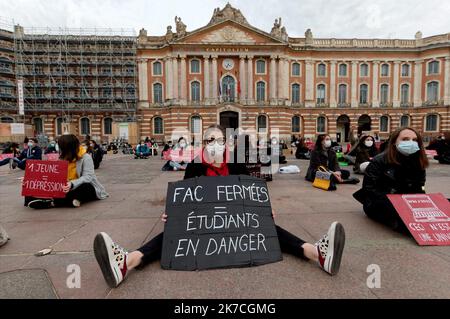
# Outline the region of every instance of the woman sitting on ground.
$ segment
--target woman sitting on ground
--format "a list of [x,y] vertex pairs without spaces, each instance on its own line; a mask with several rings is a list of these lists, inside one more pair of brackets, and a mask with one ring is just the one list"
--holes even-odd
[[426,177],[426,169],[428,166],[428,161],[421,136],[413,128],[401,128],[393,133],[390,138],[386,151],[376,156],[367,167],[363,183],[362,189],[357,192],[353,195],[363,206],[364,211],[368,217],[378,222],[386,225],[397,231],[407,233],[409,232],[388,198],[386,194],[412,194],[425,193],[424,188]]
[[68,169],[68,181],[63,190],[66,194],[64,198],[44,199],[29,197],[25,197],[25,206],[36,209],[45,209],[55,207],[78,207],[87,202],[104,199],[109,196],[102,185],[98,181],[94,171],[94,165],[92,157],[87,153],[85,148],[81,147],[78,138],[74,135],[62,135],[58,140],[60,152],[60,159],[69,162]]
[[[112,241],[109,235],[105,233],[99,233],[94,240],[94,252],[104,277],[109,286],[113,288],[118,286],[125,278],[130,270],[146,265],[161,258],[163,242],[163,232],[155,237],[139,249],[130,253]],[[329,274],[334,275],[338,273],[345,242],[345,234],[343,226],[335,221],[324,236],[314,245],[306,242],[278,226],[276,227],[281,249],[283,252],[292,254],[300,258],[317,262],[320,268]],[[214,125],[205,132],[205,138],[201,158],[196,159],[188,165],[184,179],[202,176],[223,176],[248,174],[244,163],[229,163],[228,159],[233,158],[234,155],[228,153],[223,127]],[[168,216],[163,213],[162,220],[166,223]]]
[[434,159],[439,161],[440,164],[450,164],[450,132],[445,132],[440,135],[436,140],[432,141],[428,147],[425,149],[430,150],[434,150],[437,152],[437,156],[434,157]]
[[12,165],[13,159],[13,158],[18,156],[20,155],[19,144],[14,142],[10,142],[12,143],[7,143],[5,148],[2,153],[3,154],[8,154],[8,155],[13,157],[9,158],[4,158],[4,159],[0,161],[0,166],[6,165],[8,164]]
[[310,151],[306,144],[305,143],[305,138],[302,137],[296,144],[296,148],[295,157],[298,159],[310,160]]
[[314,182],[315,177],[318,170],[320,166],[324,167],[328,170],[332,172],[335,182],[340,183],[351,184],[355,184],[359,183],[359,179],[355,178],[350,178],[350,172],[346,170],[341,169],[338,163],[337,158],[336,152],[332,148],[332,142],[330,136],[326,134],[322,135],[319,135],[316,142],[315,147],[311,154],[310,164],[305,177],[306,181]]
[[374,139],[371,135],[362,136],[356,148],[351,152],[356,155],[356,158],[353,170],[358,174],[364,174],[366,168],[369,163],[378,153],[378,151],[375,145]]

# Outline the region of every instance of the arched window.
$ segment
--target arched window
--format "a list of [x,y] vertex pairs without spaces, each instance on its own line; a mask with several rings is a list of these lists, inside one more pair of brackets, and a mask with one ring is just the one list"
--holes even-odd
[[194,81],[192,82],[191,83],[191,101],[198,102],[200,101],[200,84],[198,81]]
[[33,127],[36,134],[40,134],[43,133],[43,122],[42,118],[39,118],[37,117],[33,119]]
[[407,115],[403,115],[402,117],[401,115],[400,122],[400,126],[402,127],[406,127],[410,126],[410,117]]
[[256,63],[256,74],[264,74],[266,73],[265,68],[265,61],[263,60],[257,60]]
[[383,105],[387,104],[389,99],[389,85],[387,84],[383,84],[381,85],[380,94],[380,103]]
[[326,118],[323,116],[319,116],[317,119],[317,125],[316,129],[317,133],[322,134],[326,133]]
[[200,116],[192,116],[191,119],[191,125],[190,130],[192,134],[200,134],[201,132],[202,121]]
[[380,132],[389,132],[389,120],[388,116],[381,116],[380,119]]
[[347,103],[347,85],[343,84],[340,84],[339,87],[338,103],[342,105]]
[[301,121],[300,116],[293,116],[292,119],[292,133],[300,133],[300,128],[301,130],[300,123]]
[[389,75],[389,64],[383,64],[381,67],[381,76],[384,77],[388,77]]
[[368,64],[365,63],[360,65],[360,76],[363,77],[368,77],[369,75],[369,68]]
[[435,114],[430,114],[426,116],[425,123],[425,131],[428,132],[434,132],[438,131],[438,116]]
[[295,61],[292,65],[292,76],[300,76],[300,64],[296,62]]
[[321,77],[325,77],[326,75],[326,65],[324,63],[320,63],[318,66],[318,76]]
[[339,76],[342,77],[346,77],[347,75],[347,68],[348,70],[347,64],[340,64],[339,67]]
[[360,87],[360,104],[367,104],[368,102],[368,85],[366,84],[361,84]]
[[112,135],[112,125],[113,121],[112,118],[105,118],[104,121],[104,130],[103,130],[105,135]]
[[258,82],[257,83],[257,102],[261,102],[265,101],[265,82],[261,81],[260,81]]
[[267,133],[267,116],[265,115],[259,115],[257,118],[257,127],[258,133]]
[[0,119],[0,123],[14,123],[14,119],[10,117],[3,117]]
[[156,103],[163,103],[162,85],[163,84],[158,83],[154,83],[153,86],[153,102]]
[[222,99],[227,102],[234,102],[235,94],[235,80],[232,76],[228,75],[222,79],[222,89],[221,96],[222,94]]
[[409,77],[410,75],[410,65],[408,64],[403,64],[402,67],[402,72],[401,70],[402,77]]
[[326,88],[324,84],[319,84],[317,87],[317,104],[325,104]]
[[195,74],[199,74],[200,72],[200,60],[196,59],[192,59],[190,62],[190,73]]
[[441,73],[439,72],[440,66],[440,62],[438,61],[433,61],[428,64],[428,74],[430,75],[437,74]]
[[300,103],[300,85],[298,84],[293,84],[292,87],[292,102],[293,104],[297,104]]
[[430,81],[427,85],[427,102],[437,102],[439,99],[439,83],[435,81],[431,82]]
[[90,120],[87,118],[82,118],[80,121],[80,131],[81,135],[90,135]]
[[163,118],[162,120],[162,118],[158,116],[153,119],[153,132],[155,135],[159,135],[163,134],[164,130]]
[[409,96],[409,92],[410,88],[408,84],[403,84],[401,87],[401,104],[404,105],[408,104],[410,99]]
[[162,63],[157,61],[153,63],[153,75],[156,76],[161,76],[162,74]]

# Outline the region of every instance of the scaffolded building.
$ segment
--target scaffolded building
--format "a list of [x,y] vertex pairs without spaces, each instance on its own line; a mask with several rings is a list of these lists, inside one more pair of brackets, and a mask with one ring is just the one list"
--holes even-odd
[[[137,134],[136,130],[123,128],[124,123],[129,123],[130,127],[138,127],[133,122],[137,122],[137,94],[136,45],[137,39],[133,30],[48,28],[25,28],[15,24],[13,33],[7,30],[0,30],[0,51],[13,52],[13,64],[9,55],[8,61],[0,65],[0,69],[6,68],[8,79],[2,71],[0,81],[12,88],[0,96],[0,114],[3,122],[24,122],[33,125],[36,135],[41,134],[51,137],[68,132],[81,136],[90,135],[102,141],[123,135],[128,139]],[[16,80],[23,79],[25,116],[18,115],[18,108]]]

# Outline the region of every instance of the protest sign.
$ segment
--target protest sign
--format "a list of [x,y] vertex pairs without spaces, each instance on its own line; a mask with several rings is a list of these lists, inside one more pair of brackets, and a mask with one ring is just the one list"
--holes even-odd
[[14,154],[10,153],[11,154],[0,154],[0,160],[3,160],[8,158],[11,159],[9,158],[14,158]]
[[67,183],[68,167],[68,161],[52,161],[26,160],[26,167],[24,179],[22,185],[22,196],[28,196],[40,198],[64,198],[65,194],[62,189]]
[[161,264],[163,269],[186,270],[255,266],[280,261],[282,258],[276,229],[272,216],[272,211],[267,186],[263,180],[249,176],[240,175],[223,177],[200,177],[181,181],[169,184],[167,193],[166,210],[168,217],[165,227]]

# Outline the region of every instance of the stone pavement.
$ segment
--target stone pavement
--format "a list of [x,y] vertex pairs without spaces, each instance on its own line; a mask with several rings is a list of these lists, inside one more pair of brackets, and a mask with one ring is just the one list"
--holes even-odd
[[[289,158],[289,164],[297,164],[302,170],[301,175],[276,175],[269,187],[277,224],[311,242],[318,240],[333,221],[338,220],[345,226],[347,238],[341,270],[338,276],[330,277],[315,265],[287,255],[282,262],[259,267],[195,272],[163,271],[156,262],[139,271],[134,271],[118,289],[110,289],[104,281],[92,251],[93,239],[98,232],[105,231],[116,241],[127,249],[135,249],[164,228],[158,217],[164,209],[167,182],[182,179],[182,172],[161,172],[163,161],[158,158],[134,160],[124,155],[108,155],[97,174],[111,196],[106,200],[86,205],[78,209],[58,209],[36,211],[25,208],[20,193],[20,182],[23,172],[5,167],[0,168],[0,222],[9,233],[11,241],[0,249],[0,297],[49,298],[55,295],[60,298],[450,298],[450,247],[419,247],[413,239],[394,232],[365,218],[360,205],[351,196],[361,186],[343,185],[335,192],[328,193],[315,189],[303,179],[308,162]],[[439,192],[450,198],[450,167],[433,163],[428,171],[427,192]],[[381,270],[381,289],[367,288],[367,267],[373,264],[379,265]],[[71,273],[67,272],[68,265],[80,265],[81,275],[81,288],[68,289],[67,280]],[[45,248],[53,248],[51,255],[37,257],[33,254]]]

